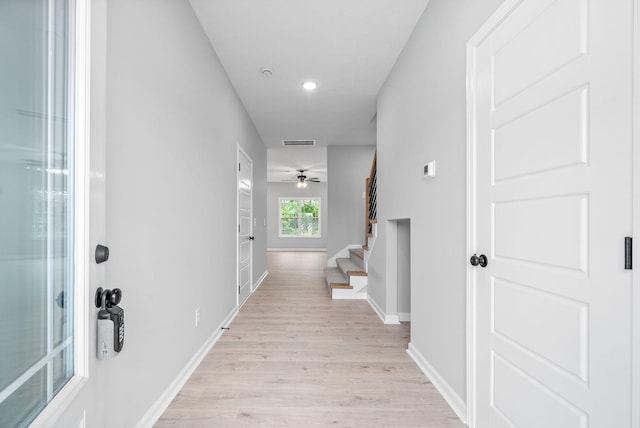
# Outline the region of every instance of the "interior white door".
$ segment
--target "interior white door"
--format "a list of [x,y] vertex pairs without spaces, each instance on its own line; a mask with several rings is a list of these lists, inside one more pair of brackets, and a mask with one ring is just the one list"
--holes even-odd
[[630,427],[631,411],[631,271],[624,271],[624,239],[632,231],[632,134],[632,0],[591,1],[587,0],[508,0],[469,43],[471,189],[472,210],[470,252],[487,255],[487,267],[469,265],[472,298],[473,374],[471,427]]
[[252,176],[253,171],[251,158],[238,145],[238,164],[237,181],[238,203],[238,237],[237,250],[238,270],[237,274],[238,286],[238,306],[242,305],[246,300],[251,292],[252,270],[252,252],[253,246],[252,225],[252,189],[253,189]]

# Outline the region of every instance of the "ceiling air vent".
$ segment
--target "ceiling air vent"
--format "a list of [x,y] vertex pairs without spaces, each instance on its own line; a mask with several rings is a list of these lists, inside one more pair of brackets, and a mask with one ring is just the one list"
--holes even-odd
[[314,140],[282,140],[283,145],[286,147],[312,147],[316,145],[316,141]]

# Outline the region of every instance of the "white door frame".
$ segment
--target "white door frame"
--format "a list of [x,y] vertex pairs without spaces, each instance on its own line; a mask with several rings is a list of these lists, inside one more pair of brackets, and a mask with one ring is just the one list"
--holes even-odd
[[640,183],[640,65],[640,0],[634,0],[634,25],[633,30],[634,34],[633,65],[634,86],[633,103],[633,160],[633,235],[634,240],[632,252],[634,257],[632,261],[634,269],[632,273],[633,298],[632,355],[632,428],[640,428],[640,306]]
[[[243,148],[238,143],[237,148],[237,155],[236,164],[240,163],[240,156],[241,154],[249,160],[251,164],[251,189],[250,212],[249,235],[253,237],[253,232],[254,226],[253,221],[253,190],[254,186],[253,179],[253,160]],[[236,237],[236,285],[237,307],[240,307],[243,302],[240,301],[240,293],[238,288],[240,284],[239,270],[240,260],[240,250],[238,237]],[[253,280],[253,245],[251,242],[249,245],[249,296],[254,291]],[[236,182],[237,187],[236,191],[237,195],[236,216],[236,223],[239,224],[240,190],[238,184],[238,176]]]
[[[632,383],[632,416],[631,420],[632,428],[640,428],[640,244],[640,151],[640,0],[633,0],[634,10],[634,23],[633,74],[634,78],[633,111],[633,196],[633,263],[634,267],[632,284],[633,288]],[[474,77],[476,68],[475,48],[488,34],[521,0],[506,0],[487,21],[479,32],[470,39],[467,45],[467,148],[467,192],[466,235],[467,255],[475,252],[476,244],[474,234],[476,227],[476,184],[475,180],[476,170],[477,145],[475,129],[476,112],[474,108],[476,98]],[[471,428],[476,427],[476,399],[475,395],[476,385],[476,330],[473,321],[476,317],[475,307],[477,295],[473,283],[473,271],[467,263],[466,288],[467,295],[466,304],[466,336],[467,360],[466,405],[467,416],[464,422]]]

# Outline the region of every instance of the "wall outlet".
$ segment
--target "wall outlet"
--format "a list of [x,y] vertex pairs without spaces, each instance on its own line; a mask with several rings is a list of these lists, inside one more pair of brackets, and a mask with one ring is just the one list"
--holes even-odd
[[198,327],[200,322],[200,309],[198,306],[195,311],[195,327]]
[[432,178],[436,176],[436,164],[435,160],[427,163],[423,166],[423,178],[428,179]]

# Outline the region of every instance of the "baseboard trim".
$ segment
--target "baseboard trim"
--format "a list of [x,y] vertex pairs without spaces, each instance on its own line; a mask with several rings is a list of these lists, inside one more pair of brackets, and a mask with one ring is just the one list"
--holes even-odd
[[268,253],[269,252],[328,252],[327,248],[267,248]]
[[231,312],[180,372],[167,388],[147,411],[134,427],[139,428],[150,428],[154,425],[171,403],[183,387],[190,377],[224,332],[223,327],[227,327],[233,320],[238,313],[238,309],[234,308]]
[[465,402],[452,388],[437,371],[416,348],[412,343],[409,343],[407,351],[409,355],[427,377],[442,396],[462,422],[466,424],[466,415],[467,415]]
[[255,286],[252,291],[254,293],[263,282],[266,278],[268,276],[269,272],[270,271],[266,270],[265,271],[257,281],[256,280]]
[[409,313],[399,312],[398,315],[399,321],[402,322],[410,322],[411,320],[411,313]]
[[367,300],[376,313],[380,318],[384,324],[396,325],[401,323],[400,322],[397,315],[389,315],[385,314],[383,310],[379,306],[369,295]]

